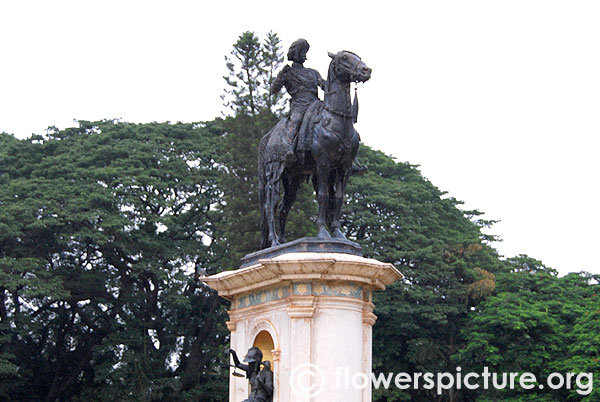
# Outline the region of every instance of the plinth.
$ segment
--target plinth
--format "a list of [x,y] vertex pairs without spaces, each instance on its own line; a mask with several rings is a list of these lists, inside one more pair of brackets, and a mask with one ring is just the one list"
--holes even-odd
[[[231,348],[244,355],[251,346],[258,346],[263,352],[263,360],[270,360],[274,375],[274,402],[371,402],[372,326],[377,318],[373,312],[372,293],[403,277],[393,265],[355,255],[356,250],[346,249],[328,252],[326,246],[320,251],[305,251],[312,247],[297,248],[289,247],[287,252],[265,250],[262,257],[255,252],[242,269],[227,271],[203,279],[209,286],[218,291],[219,295],[232,301],[227,325],[231,333]],[[230,381],[229,402],[240,402],[248,398],[248,379],[231,376]],[[370,379],[363,385],[364,379]]]

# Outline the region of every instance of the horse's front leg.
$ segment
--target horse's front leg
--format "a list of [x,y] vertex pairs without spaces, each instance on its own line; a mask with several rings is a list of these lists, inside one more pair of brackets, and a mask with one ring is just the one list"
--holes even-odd
[[332,194],[333,199],[332,201],[333,207],[331,212],[332,216],[331,228],[333,237],[339,239],[346,239],[346,236],[342,233],[340,220],[341,218],[341,211],[343,203],[344,197],[344,193],[347,181],[350,171],[350,169],[341,170],[340,168],[335,176],[335,189],[334,194]]
[[329,184],[328,182],[330,171],[329,167],[324,163],[317,161],[315,172],[316,179],[315,190],[317,194],[318,210],[318,214],[317,223],[318,233],[317,237],[320,239],[330,239],[331,236],[327,230],[327,215],[329,208]]

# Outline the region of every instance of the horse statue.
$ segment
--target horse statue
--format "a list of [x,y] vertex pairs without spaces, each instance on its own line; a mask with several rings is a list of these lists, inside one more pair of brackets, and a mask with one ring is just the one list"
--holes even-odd
[[[345,188],[352,171],[352,165],[358,151],[360,138],[353,126],[357,112],[352,113],[350,86],[351,82],[364,82],[370,79],[371,69],[354,53],[347,51],[341,51],[336,54],[329,53],[330,61],[325,91],[324,102],[317,100],[306,111],[301,127],[296,139],[296,160],[290,167],[285,163],[279,150],[280,144],[277,140],[285,128],[285,117],[260,139],[258,161],[259,173],[262,240],[262,249],[285,243],[285,227],[288,214],[295,199],[302,179],[311,177],[318,201],[318,217],[316,221],[319,239],[346,239],[340,228],[340,220]],[[279,230],[276,230],[275,219],[279,211]],[[283,200],[280,193],[281,183],[283,187]]]

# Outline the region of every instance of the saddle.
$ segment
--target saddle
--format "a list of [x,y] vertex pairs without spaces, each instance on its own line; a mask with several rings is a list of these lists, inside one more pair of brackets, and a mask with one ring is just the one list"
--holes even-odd
[[292,146],[292,142],[295,142],[294,150],[296,154],[309,152],[312,145],[314,127],[320,120],[321,113],[323,108],[323,102],[319,100],[315,100],[307,109],[303,117],[303,119],[295,138],[289,138],[286,132],[286,125],[288,117],[281,119],[269,132],[266,137],[268,137],[266,147],[262,156],[265,163],[276,162],[283,162],[286,154]]
[[323,108],[323,102],[319,100],[316,100],[309,106],[304,115],[303,120],[298,133],[297,132],[298,139],[295,151],[308,152],[311,150],[314,128],[316,124],[320,121]]

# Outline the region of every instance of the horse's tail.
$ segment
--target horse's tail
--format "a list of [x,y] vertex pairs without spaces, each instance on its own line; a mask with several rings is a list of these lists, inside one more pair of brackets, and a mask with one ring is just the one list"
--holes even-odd
[[270,132],[262,137],[259,143],[258,162],[259,188],[259,202],[261,218],[261,250],[268,247],[269,232],[266,214],[266,188],[265,165],[265,154],[266,148],[270,134]]
[[261,249],[269,248],[269,232],[264,203],[265,196],[265,192],[264,183],[261,183],[261,187],[259,197],[261,200]]

